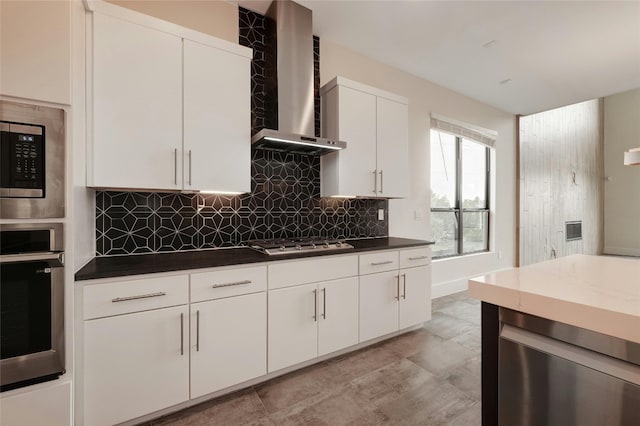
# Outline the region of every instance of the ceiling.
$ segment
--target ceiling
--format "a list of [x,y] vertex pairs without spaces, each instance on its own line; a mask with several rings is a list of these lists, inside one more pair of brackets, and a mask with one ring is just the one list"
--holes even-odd
[[[298,0],[297,2],[313,10],[314,34],[365,55],[505,111],[517,114],[529,114],[640,87],[640,1],[615,2],[611,1],[530,1],[412,1],[390,0],[383,1],[361,0],[342,1]],[[240,0],[233,3],[264,14],[271,0]]]

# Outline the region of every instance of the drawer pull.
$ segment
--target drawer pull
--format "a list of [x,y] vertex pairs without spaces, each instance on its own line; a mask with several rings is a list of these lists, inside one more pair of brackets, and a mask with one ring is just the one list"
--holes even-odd
[[390,260],[389,261],[377,262],[373,262],[372,261],[371,266],[378,266],[382,265],[391,264],[394,262]]
[[166,294],[165,292],[157,292],[155,293],[151,293],[142,295],[123,297],[119,297],[112,299],[113,304],[114,303],[133,300],[149,298],[163,296],[167,295]]
[[216,284],[212,285],[212,288],[220,288],[232,286],[248,284],[250,284],[253,282],[250,280],[244,280],[240,281],[227,283]]
[[412,261],[418,260],[427,259],[430,257],[425,255],[425,256],[411,257],[407,258]]

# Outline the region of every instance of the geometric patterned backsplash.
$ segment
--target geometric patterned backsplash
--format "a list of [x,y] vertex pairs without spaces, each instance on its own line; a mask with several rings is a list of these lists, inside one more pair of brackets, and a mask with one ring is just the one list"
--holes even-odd
[[[254,150],[252,161],[251,193],[236,196],[208,194],[155,193],[96,191],[96,220],[97,256],[180,251],[207,248],[238,246],[251,239],[321,236],[329,238],[356,238],[388,236],[387,200],[320,198],[320,164],[319,157]],[[377,212],[380,208],[385,210],[385,220],[377,221]]]
[[[96,256],[105,256],[140,253],[167,252],[220,247],[239,246],[252,239],[320,236],[330,238],[357,238],[388,236],[387,200],[370,199],[320,199],[320,157],[255,150],[252,154],[251,193],[234,196],[228,195],[97,191],[96,196]],[[277,125],[277,105],[273,91],[277,89],[273,38],[275,23],[265,16],[239,7],[239,43],[253,49],[251,72],[251,113],[252,135],[264,127],[273,128]],[[320,42],[314,35],[314,89],[315,133],[319,137],[320,125],[319,68]],[[377,209],[385,209],[385,220],[377,221]]]

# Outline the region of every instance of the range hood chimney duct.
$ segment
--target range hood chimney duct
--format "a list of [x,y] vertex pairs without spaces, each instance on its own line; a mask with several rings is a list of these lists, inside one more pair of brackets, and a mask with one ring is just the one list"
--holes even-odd
[[314,80],[312,11],[290,0],[273,0],[267,12],[267,16],[276,22],[278,94],[278,130],[264,129],[253,136],[252,143],[255,148],[319,155],[346,148],[346,143],[314,136]]

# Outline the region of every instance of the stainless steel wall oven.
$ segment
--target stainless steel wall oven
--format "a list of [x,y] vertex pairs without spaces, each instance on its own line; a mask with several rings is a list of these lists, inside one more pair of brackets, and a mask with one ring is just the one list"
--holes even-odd
[[0,101],[0,218],[27,218],[63,218],[65,210],[65,182],[64,111],[60,109],[4,101]]
[[65,370],[64,339],[64,259],[63,224],[22,223],[18,224],[0,224],[0,392],[58,378]]

